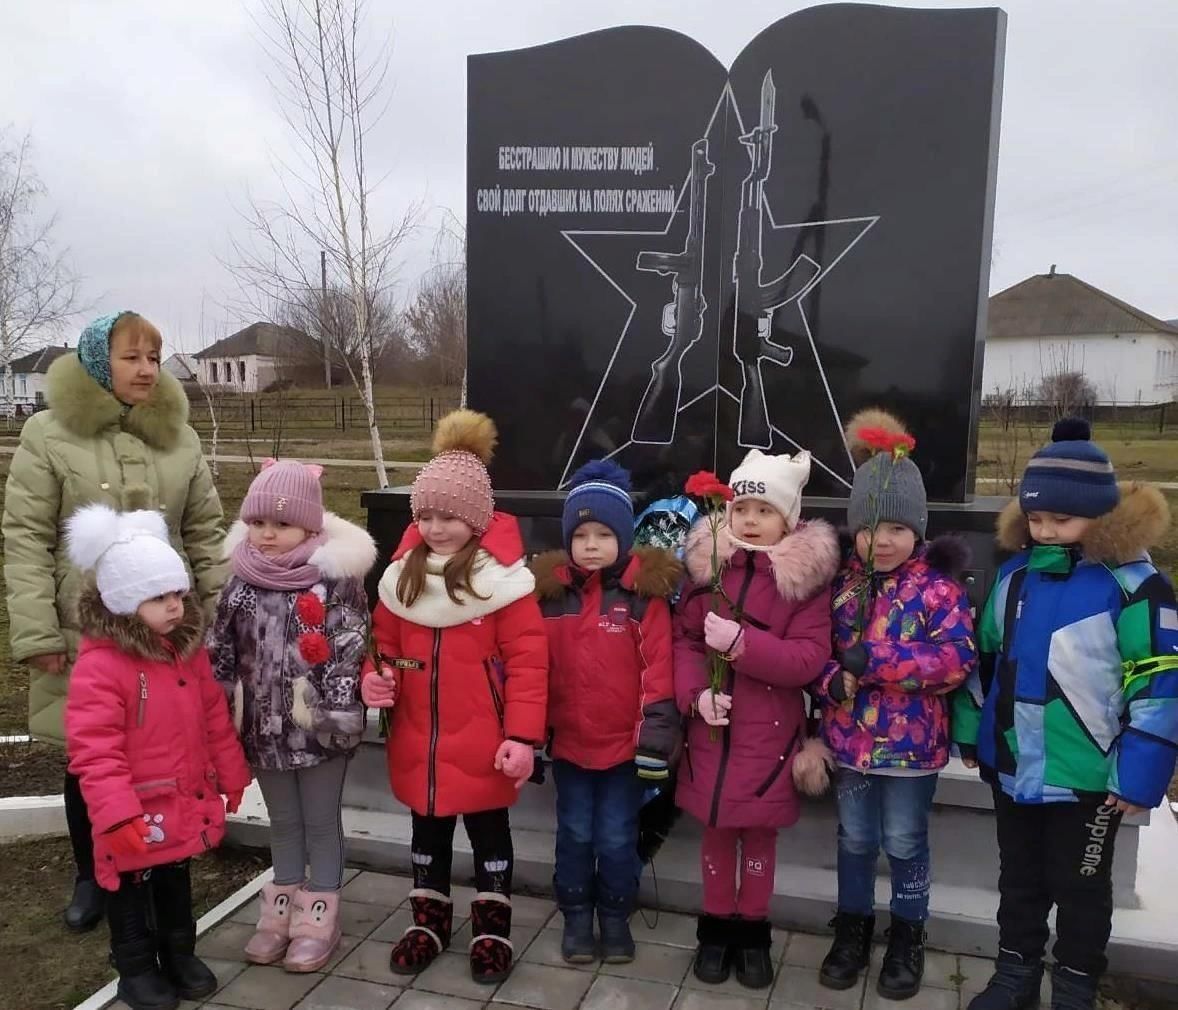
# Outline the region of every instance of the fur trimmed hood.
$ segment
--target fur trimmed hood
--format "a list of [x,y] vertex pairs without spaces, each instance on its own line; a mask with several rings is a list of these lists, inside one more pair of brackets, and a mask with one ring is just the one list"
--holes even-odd
[[[317,567],[324,579],[364,578],[375,563],[377,550],[372,537],[361,527],[333,513],[324,511],[324,524],[325,542],[311,554],[308,563]],[[249,526],[239,518],[231,526],[224,540],[222,549],[224,558],[230,558],[238,545],[245,540]]]
[[[1119,565],[1135,561],[1161,540],[1169,526],[1170,512],[1165,496],[1154,486],[1138,482],[1119,483],[1120,502],[1112,511],[1095,520],[1080,545],[1085,557],[1097,563]],[[1014,499],[1004,508],[997,521],[997,541],[1000,548],[1015,553],[1031,545],[1029,526],[1018,499]]]
[[146,403],[127,408],[111,393],[98,384],[85,370],[75,352],[60,357],[48,369],[46,381],[46,399],[49,407],[63,427],[78,437],[90,438],[107,428],[119,425],[154,449],[168,451],[176,446],[188,420],[189,408],[188,399],[179,381],[161,368],[158,381]]
[[81,630],[88,638],[112,641],[120,652],[148,660],[171,662],[177,653],[183,659],[189,659],[203,644],[204,619],[198,597],[191,591],[184,597],[184,616],[177,628],[164,637],[157,635],[134,615],[120,616],[112,614],[103,602],[91,576],[78,599],[78,614]]
[[[764,550],[752,549],[767,555],[779,596],[787,600],[807,599],[832,580],[840,564],[839,540],[834,529],[826,520],[806,520],[777,544]],[[695,585],[707,585],[711,578],[711,533],[707,518],[702,518],[694,524],[685,541],[685,566]],[[747,549],[733,537],[729,526],[725,523],[719,529],[718,554],[721,565],[727,565],[737,550]]]
[[[664,549],[650,546],[632,547],[630,560],[620,574],[619,583],[626,589],[646,598],[669,598],[674,594],[684,569],[673,553]],[[558,599],[572,582],[573,570],[568,554],[562,550],[553,550],[541,554],[534,558],[530,566],[535,577],[537,596],[541,599]]]

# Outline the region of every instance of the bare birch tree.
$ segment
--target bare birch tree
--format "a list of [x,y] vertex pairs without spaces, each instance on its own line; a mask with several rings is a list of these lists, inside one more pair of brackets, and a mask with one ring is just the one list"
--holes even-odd
[[[342,357],[365,409],[379,486],[388,486],[373,392],[373,362],[377,337],[370,307],[388,295],[395,280],[395,255],[419,215],[416,203],[398,214],[378,213],[375,176],[366,159],[366,140],[380,119],[386,97],[391,54],[388,36],[368,52],[364,0],[264,0],[264,15],[259,21],[263,44],[274,65],[272,81],[295,148],[297,164],[279,164],[276,177],[283,196],[275,201],[251,199],[245,214],[249,237],[233,241],[233,268],[244,296],[255,310],[276,305],[306,305],[308,293],[320,289],[319,251],[326,251],[330,283],[344,289],[350,305],[359,352],[355,361]],[[331,339],[318,323],[308,331],[329,352]]]
[[67,251],[58,247],[53,236],[56,215],[40,216],[39,205],[47,191],[32,165],[30,136],[14,140],[6,133],[0,131],[0,363],[4,376],[1,400],[9,417],[15,397],[11,361],[60,329],[81,307],[78,301],[79,280],[69,264]]

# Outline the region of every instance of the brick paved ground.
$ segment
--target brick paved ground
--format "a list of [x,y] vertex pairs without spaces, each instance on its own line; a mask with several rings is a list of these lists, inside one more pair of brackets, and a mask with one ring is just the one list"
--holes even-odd
[[[545,1010],[768,1010],[961,1010],[989,976],[988,960],[929,951],[924,988],[918,996],[899,1005],[878,998],[873,978],[846,993],[826,990],[817,983],[817,969],[830,939],[801,933],[775,932],[773,951],[778,970],[773,987],[756,993],[742,988],[733,979],[721,986],[704,986],[691,975],[695,922],[691,916],[661,913],[653,930],[637,914],[633,925],[639,953],[632,965],[568,967],[559,955],[561,917],[550,900],[519,896],[514,899],[513,940],[518,961],[512,976],[498,987],[477,985],[471,981],[465,953],[471,930],[464,914],[474,893],[469,887],[454,889],[456,934],[451,949],[416,979],[393,975],[388,968],[388,951],[410,920],[405,902],[411,884],[407,877],[352,871],[342,893],[343,942],[324,973],[291,975],[276,967],[248,966],[240,958],[256,917],[256,899],[248,902],[199,939],[198,950],[218,975],[222,988],[205,1004],[182,1003],[184,1010],[377,1010],[502,1010],[523,1007]],[[879,949],[872,962],[878,971]],[[110,1007],[125,1010],[118,1001]]]

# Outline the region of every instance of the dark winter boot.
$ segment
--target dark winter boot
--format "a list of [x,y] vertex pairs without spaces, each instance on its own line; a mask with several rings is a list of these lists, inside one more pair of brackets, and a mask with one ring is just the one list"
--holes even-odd
[[70,903],[64,911],[64,920],[67,928],[74,932],[86,932],[94,929],[103,918],[106,902],[105,893],[98,885],[94,879],[78,878],[75,883],[73,894]]
[[868,968],[870,961],[870,953],[875,921],[875,917],[839,912],[829,924],[835,931],[834,941],[820,968],[820,983],[827,988],[842,990],[851,988],[857,983],[860,972]]
[[1052,993],[1051,1006],[1052,1010],[1091,1010],[1095,1007],[1099,976],[1078,972],[1056,963],[1052,968]]
[[744,987],[752,989],[763,989],[771,985],[774,977],[774,968],[771,958],[771,929],[768,920],[736,920],[737,930],[734,940],[734,957],[737,981]]
[[495,984],[507,978],[512,969],[513,949],[510,939],[511,923],[511,904],[508,896],[494,892],[479,892],[471,906],[471,922],[472,938],[470,946],[470,967],[472,979],[479,984]]
[[409,898],[413,924],[408,927],[390,953],[390,970],[399,975],[415,975],[424,969],[441,953],[449,947],[452,933],[453,909],[451,898],[438,892],[428,889],[415,889],[410,891]]
[[1020,954],[1000,949],[993,973],[985,989],[970,1001],[966,1010],[1027,1010],[1038,1005],[1043,971],[1042,960],[1024,959]]
[[697,935],[698,945],[693,970],[696,978],[703,982],[711,984],[720,984],[728,979],[732,960],[732,949],[729,942],[734,920],[704,914],[697,918]]
[[893,915],[887,932],[888,943],[877,985],[877,992],[884,998],[895,1000],[904,1000],[916,995],[920,990],[924,968],[924,947],[925,935],[922,923],[912,921]]
[[564,926],[561,945],[562,958],[569,964],[591,964],[596,958],[596,949],[593,926],[594,920],[594,909],[588,906],[563,907]]
[[216,991],[218,984],[216,976],[195,954],[196,930],[191,914],[192,901],[189,863],[185,862],[157,867],[152,871],[150,881],[156,940],[161,968],[183,999],[201,1000]]
[[629,923],[629,916],[624,911],[620,914],[614,910],[598,907],[598,918],[601,942],[601,951],[602,961],[607,964],[622,964],[631,963],[634,959],[636,950]]
[[149,883],[139,875],[125,874],[118,892],[108,898],[107,915],[111,937],[111,960],[119,975],[117,996],[133,1010],[175,1010],[179,1005],[179,997],[173,985],[161,971],[157,959],[156,943],[149,926]]

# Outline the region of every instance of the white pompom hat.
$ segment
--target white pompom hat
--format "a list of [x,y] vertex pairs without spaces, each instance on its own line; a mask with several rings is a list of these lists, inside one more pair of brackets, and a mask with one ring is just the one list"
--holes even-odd
[[95,571],[98,590],[103,603],[112,614],[123,616],[134,614],[143,602],[169,592],[188,592],[192,585],[184,561],[169,543],[166,523],[161,513],[145,510],[120,513],[106,505],[94,504],[81,508],[67,520],[67,544],[71,561],[80,568]]

